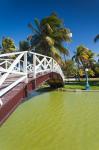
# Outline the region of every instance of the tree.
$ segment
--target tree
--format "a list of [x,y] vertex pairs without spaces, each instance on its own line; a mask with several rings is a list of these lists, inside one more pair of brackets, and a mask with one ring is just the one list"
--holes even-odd
[[76,73],[76,69],[74,65],[74,61],[70,60],[67,60],[64,64],[63,70],[64,72],[64,76],[65,74],[66,78],[75,77],[77,72]]
[[96,60],[94,59],[95,53],[92,52],[92,50],[88,50],[87,52],[88,54],[88,59],[86,63],[86,67],[91,68],[92,69],[94,64],[96,63]]
[[95,59],[94,61],[94,52],[93,54],[92,50],[89,49],[82,45],[81,45],[77,47],[75,54],[72,58],[74,60],[76,60],[74,61],[78,64],[78,68],[81,66],[79,65],[83,66],[84,70],[86,67],[91,67],[92,63],[94,63]]
[[91,69],[89,69],[88,72],[89,77],[94,77],[95,76],[95,72]]
[[95,74],[95,77],[99,77],[99,63],[97,61],[93,66],[93,70]]
[[84,70],[81,68],[78,70],[80,77],[83,77],[84,75]]
[[19,43],[19,47],[20,51],[28,51],[30,47],[29,42],[24,40],[25,41],[20,41]]
[[80,69],[80,65],[83,65],[86,60],[88,60],[88,54],[86,52],[86,48],[83,46],[81,45],[77,47],[75,53],[74,51],[74,56],[72,57],[72,61],[73,60],[77,63],[78,67],[78,69]]
[[29,36],[28,39],[31,45],[31,49],[34,48],[35,48],[35,51],[39,53],[54,57],[54,59],[61,60],[61,59],[63,55],[67,55],[69,54],[68,50],[64,45],[65,42],[69,42],[71,41],[70,30],[64,27],[64,25],[61,19],[54,13],[53,13],[49,16],[44,18],[40,21],[37,19],[34,20],[36,28],[35,29],[31,23],[28,25],[29,27],[32,31],[32,35]]
[[11,38],[7,37],[5,38],[3,38],[2,41],[2,49],[1,53],[9,53],[15,51],[16,49],[14,42]]
[[86,67],[91,68],[95,60],[94,59],[94,53],[90,50],[84,46],[83,45],[79,45],[81,46],[78,46],[74,55],[72,58],[77,64],[78,68],[78,77],[80,80],[80,75],[79,71],[83,66],[83,71],[85,71],[85,68],[88,68]]
[[[95,44],[99,39],[99,34],[97,34],[94,39]],[[97,56],[99,57],[99,53]],[[99,59],[98,60],[99,62]]]

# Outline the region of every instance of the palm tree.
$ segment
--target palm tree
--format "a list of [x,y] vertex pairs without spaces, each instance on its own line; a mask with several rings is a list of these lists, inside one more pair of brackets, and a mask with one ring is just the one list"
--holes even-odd
[[15,51],[16,49],[14,42],[11,38],[7,37],[6,37],[2,39],[2,49],[1,53],[9,53]]
[[38,19],[34,19],[36,28],[34,28],[32,24],[27,25],[29,26],[29,27],[32,31],[32,35],[29,36],[28,39],[30,43],[31,47],[31,48],[35,48],[35,51],[39,53],[45,54],[53,57],[59,61],[61,61],[61,58],[64,56],[62,55],[67,56],[69,53],[68,49],[64,47],[64,43],[67,42],[71,42],[70,30],[64,27],[62,20],[54,13],[53,12],[50,16],[46,17],[40,21]]
[[80,65],[85,65],[85,63],[88,59],[89,58],[88,53],[88,49],[82,45],[81,45],[77,47],[76,52],[73,53],[75,53],[73,57],[72,56],[73,61],[74,59],[77,64],[78,66],[78,70],[80,67]]
[[19,47],[20,51],[26,51],[30,49],[30,47],[29,42],[24,40],[25,41],[20,41],[19,43]]
[[[99,39],[99,34],[97,34],[94,39],[95,44]],[[99,53],[97,56],[99,57]],[[98,61],[99,63],[99,59],[98,57]]]
[[89,49],[82,45],[81,45],[79,46],[78,46],[74,55],[72,58],[77,64],[78,68],[77,66],[78,70],[78,77],[80,81],[80,76],[79,71],[81,67],[83,67],[84,71],[89,62],[89,56],[91,61],[92,56],[91,58],[91,54],[92,55],[90,50],[89,52]]
[[91,51],[93,50],[88,50],[88,56],[87,65],[86,63],[87,67],[92,68],[93,68],[93,66],[95,63],[96,62],[94,58],[95,55],[96,54]]
[[68,60],[64,63],[63,69],[64,75],[67,77],[65,78],[75,77],[76,75],[76,69],[74,65],[74,61],[70,59]]

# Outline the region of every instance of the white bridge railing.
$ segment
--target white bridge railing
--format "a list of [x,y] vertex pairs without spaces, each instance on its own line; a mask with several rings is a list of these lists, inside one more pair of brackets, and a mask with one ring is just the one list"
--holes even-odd
[[[40,74],[41,75],[45,73],[54,72],[58,72],[56,73],[60,74],[64,81],[64,76],[60,66],[59,65],[53,58],[43,55],[37,53],[24,51],[25,52],[16,52],[12,53],[0,54],[0,89],[1,87],[0,94],[0,98],[3,95],[12,88],[16,86],[19,83],[23,81],[28,82],[28,74],[32,74],[35,79],[38,74]],[[17,76],[17,79],[11,83],[11,84],[4,88],[2,88],[3,85],[6,81],[8,77],[10,77]],[[0,100],[0,105],[2,105],[2,100]]]

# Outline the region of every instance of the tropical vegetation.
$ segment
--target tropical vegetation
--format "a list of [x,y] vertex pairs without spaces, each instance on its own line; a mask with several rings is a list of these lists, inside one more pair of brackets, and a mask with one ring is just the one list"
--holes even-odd
[[14,43],[13,39],[12,39],[8,37],[3,37],[2,39],[2,43],[0,47],[0,53],[7,53],[14,52],[16,49],[15,43]]
[[[35,28],[32,23],[29,23],[28,26],[31,29],[32,33],[32,34],[28,36],[27,41],[24,41],[23,44],[21,40],[20,47],[23,51],[25,46],[28,50],[32,50],[38,53],[39,53],[50,56],[57,60],[61,65],[62,61],[62,57],[64,56],[64,57],[68,56],[69,52],[69,50],[63,45],[67,42],[71,42],[71,34],[70,29],[67,29],[64,25],[63,21],[54,13],[53,13],[49,16],[44,18],[40,21],[37,19],[34,20],[35,26]],[[30,46],[29,48],[28,46],[28,41]]]
[[[66,28],[62,19],[58,17],[59,16],[55,13],[53,13],[48,16],[43,18],[40,20],[36,18],[35,20],[34,18],[34,25],[33,23],[29,23],[28,26],[31,31],[31,35],[28,35],[28,37],[26,39],[19,42],[19,50],[22,51],[32,51],[46,55],[53,57],[61,66],[63,70],[66,77],[67,78],[75,77],[75,78],[79,79],[85,77],[85,70],[86,68],[90,69],[88,71],[89,77],[99,77],[99,54],[97,55],[91,50],[85,46],[84,45],[80,45],[76,48],[73,56],[72,57],[72,58],[66,56],[69,56],[69,50],[66,46],[66,44],[71,42],[72,41],[71,37],[72,38],[70,29]],[[11,52],[16,51],[16,47],[14,42],[12,38],[8,37],[3,37],[2,40],[0,48],[0,53],[7,53]],[[97,42],[99,39],[99,35],[98,33],[94,39],[94,42]],[[96,55],[98,59],[98,61],[96,61],[96,60]]]

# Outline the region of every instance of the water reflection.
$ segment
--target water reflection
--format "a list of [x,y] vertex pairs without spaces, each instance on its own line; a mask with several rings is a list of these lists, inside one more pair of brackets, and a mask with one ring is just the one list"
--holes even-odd
[[42,94],[50,92],[56,90],[49,87],[43,87],[45,88],[40,88],[34,91],[28,93],[28,98],[27,96],[26,100],[30,100],[32,98],[36,96],[38,96]]

